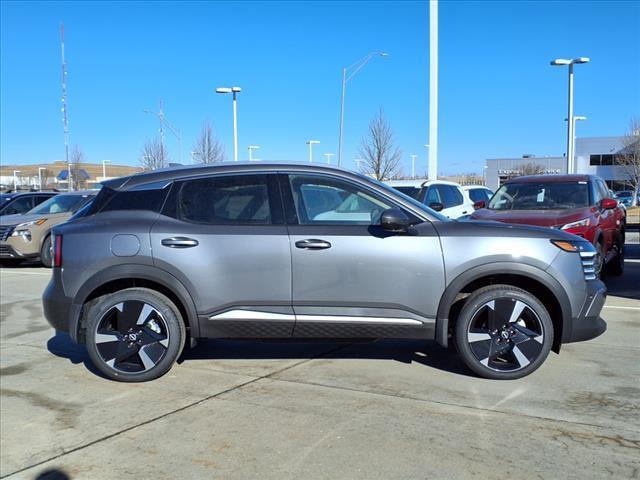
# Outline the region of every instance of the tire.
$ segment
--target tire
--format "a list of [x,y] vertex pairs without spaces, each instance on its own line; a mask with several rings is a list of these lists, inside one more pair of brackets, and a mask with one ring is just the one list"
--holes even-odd
[[614,247],[618,251],[615,257],[607,266],[607,274],[614,276],[619,276],[623,275],[624,271],[624,244],[621,245],[618,241]]
[[507,285],[494,285],[479,289],[470,295],[462,309],[455,325],[455,341],[457,349],[464,363],[476,374],[485,378],[503,380],[517,379],[528,375],[537,369],[546,359],[553,344],[554,331],[551,319],[544,305],[534,296],[522,289]]
[[130,288],[100,297],[85,305],[86,345],[90,358],[97,369],[111,379],[123,382],[144,382],[158,378],[170,370],[184,347],[186,332],[184,323],[177,307],[165,296],[156,291],[144,288]]
[[52,260],[51,249],[51,236],[49,235],[44,239],[40,252],[40,261],[44,267],[48,268],[52,268],[52,264],[53,264]]

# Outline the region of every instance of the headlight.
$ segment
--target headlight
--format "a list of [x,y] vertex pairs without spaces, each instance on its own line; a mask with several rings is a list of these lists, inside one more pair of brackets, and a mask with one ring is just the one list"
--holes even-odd
[[560,227],[563,230],[577,228],[583,227],[587,227],[591,225],[591,221],[590,217],[588,217],[581,220],[574,222],[566,224]]
[[47,218],[42,218],[37,220],[26,222],[19,224],[15,227],[14,233],[11,235],[20,235],[19,231],[24,230],[29,227],[35,225],[41,225],[47,221]]

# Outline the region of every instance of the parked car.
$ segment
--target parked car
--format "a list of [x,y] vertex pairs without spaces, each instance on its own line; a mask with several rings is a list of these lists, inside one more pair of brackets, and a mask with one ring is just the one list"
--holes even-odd
[[41,203],[56,195],[58,192],[27,192],[17,193],[6,193],[0,194],[0,216],[7,215],[12,215],[25,213],[32,209]]
[[107,377],[129,383],[154,379],[169,371],[185,346],[200,338],[393,338],[434,339],[444,348],[454,341],[465,364],[480,376],[497,379],[516,379],[537,370],[552,349],[558,353],[563,343],[586,340],[601,334],[607,327],[599,315],[604,302],[605,286],[594,274],[592,264],[597,252],[588,241],[559,230],[505,225],[495,222],[455,222],[383,184],[352,172],[319,165],[230,163],[151,172],[107,181],[91,206],[53,230],[54,271],[43,296],[44,313],[50,324],[86,346],[92,362]]
[[608,265],[608,273],[615,275],[622,275],[624,267],[625,214],[616,200],[611,198],[605,183],[601,178],[593,175],[541,175],[518,177],[508,181],[500,187],[488,204],[481,202],[475,205],[478,209],[471,215],[473,220],[490,220],[515,224],[524,224],[548,227],[565,231],[586,239],[598,250],[595,265],[596,274],[604,273],[603,266]]
[[388,185],[408,196],[415,199],[418,199],[421,189],[422,184],[426,180],[422,179],[413,179],[411,180],[391,180],[384,182]]
[[0,216],[0,262],[6,263],[39,258],[43,266],[51,266],[51,254],[50,250],[51,240],[50,234],[52,227],[66,221],[96,195],[97,191],[80,191],[76,192],[62,193],[48,199],[25,214]]
[[634,192],[629,190],[624,190],[626,191],[621,191],[615,192],[615,197],[613,197],[626,207],[630,207],[633,206],[633,198]]
[[488,203],[494,193],[492,190],[485,186],[479,185],[468,185],[462,187],[462,188],[469,203],[474,204],[480,201],[484,201]]
[[464,192],[461,186],[457,183],[443,180],[430,181],[422,179],[412,180],[392,180],[385,183],[390,186],[403,193],[419,201],[449,218],[455,219],[469,215],[473,212],[473,203]]

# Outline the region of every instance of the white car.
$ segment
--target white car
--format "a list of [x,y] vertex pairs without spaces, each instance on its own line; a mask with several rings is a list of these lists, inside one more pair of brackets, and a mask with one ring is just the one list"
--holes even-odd
[[474,211],[473,206],[473,202],[465,194],[461,186],[456,183],[443,180],[427,181],[423,179],[415,180],[392,180],[385,183],[416,199],[424,204],[450,218],[454,219],[470,214]]
[[479,201],[484,201],[487,205],[494,193],[492,190],[485,186],[479,185],[468,185],[462,187],[463,190],[468,201],[470,201],[472,205]]

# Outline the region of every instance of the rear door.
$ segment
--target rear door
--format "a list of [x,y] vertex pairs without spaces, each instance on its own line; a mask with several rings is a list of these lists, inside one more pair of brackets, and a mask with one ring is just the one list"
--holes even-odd
[[173,185],[162,215],[152,228],[151,240],[155,265],[175,275],[188,289],[195,303],[200,320],[201,335],[211,337],[229,337],[262,336],[285,337],[291,335],[294,319],[291,303],[291,255],[287,230],[284,222],[276,175],[267,173],[253,174],[241,174],[219,175],[179,181]]
[[437,189],[444,205],[443,213],[449,217],[454,219],[464,215],[472,213],[472,210],[465,204],[464,197],[460,189],[454,185],[442,184],[434,185]]
[[324,336],[348,337],[353,336],[411,336],[432,337],[439,298],[444,287],[443,263],[439,239],[435,230],[429,222],[420,223],[413,234],[392,234],[380,228],[380,216],[385,209],[396,206],[391,199],[350,180],[327,174],[304,173],[283,175],[282,185],[291,242],[292,268],[292,298],[296,319],[294,335],[303,337]]

